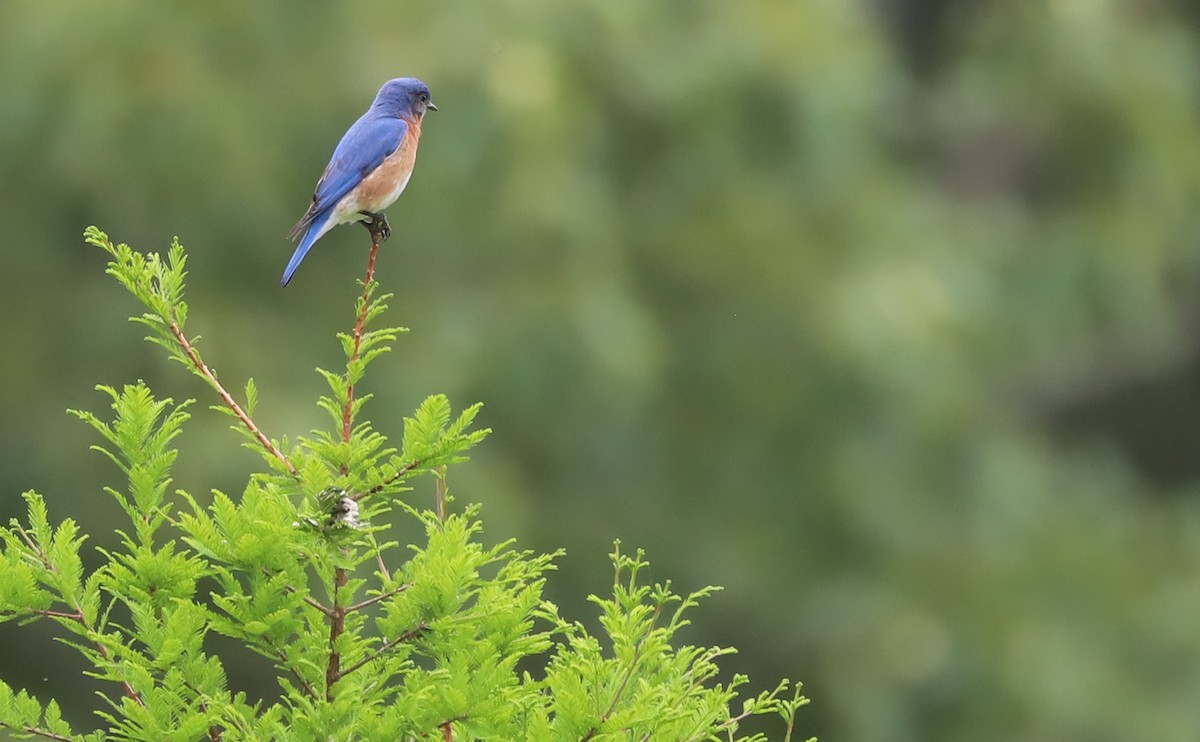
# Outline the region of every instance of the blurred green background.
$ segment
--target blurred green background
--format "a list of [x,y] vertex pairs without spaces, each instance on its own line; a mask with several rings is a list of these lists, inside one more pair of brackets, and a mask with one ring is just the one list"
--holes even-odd
[[[395,295],[389,321],[413,328],[372,370],[370,415],[390,434],[425,394],[446,391],[459,407],[478,400],[495,434],[450,481],[460,501],[482,501],[490,542],[513,536],[528,549],[569,548],[550,593],[569,617],[592,616],[582,596],[606,588],[611,540],[647,548],[656,579],[727,588],[696,613],[690,641],[739,646],[728,665],[765,688],[782,675],[802,679],[811,698],[799,730],[829,740],[1196,740],[1200,726],[1200,12],[1183,0],[739,0],[156,3],[125,0],[6,3],[0,33],[0,517],[21,514],[21,490],[46,493],[54,516],[81,519],[98,547],[115,542],[116,509],[99,488],[117,478],[65,407],[103,409],[93,385],[146,380],[162,395],[213,401],[200,383],[166,362],[124,318],[136,309],[80,235],[92,222],[141,250],[165,249],[174,234],[189,248],[191,320],[209,360],[235,388],[253,375],[261,391],[259,423],[274,437],[324,425],[315,366],[335,367],[366,256],[366,232],[343,227],[322,240],[286,291],[277,282],[293,246],[286,240],[337,140],[388,77],[421,76],[441,110],[427,119],[416,176],[390,215],[395,235],[381,253],[378,278]],[[85,728],[98,685],[79,686],[80,661],[40,626],[0,630],[0,676],[45,698],[56,694]],[[217,415],[196,407],[176,472],[180,488],[237,492],[258,462]],[[258,696],[273,692],[267,668],[231,666],[231,680]]]

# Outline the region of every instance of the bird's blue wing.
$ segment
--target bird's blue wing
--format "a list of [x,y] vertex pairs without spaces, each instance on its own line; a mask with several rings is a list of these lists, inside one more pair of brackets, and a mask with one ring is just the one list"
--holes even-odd
[[352,125],[338,144],[328,165],[317,185],[310,208],[293,230],[294,235],[313,221],[315,217],[331,208],[336,204],[399,147],[408,129],[408,124],[400,118],[376,116],[369,112]]

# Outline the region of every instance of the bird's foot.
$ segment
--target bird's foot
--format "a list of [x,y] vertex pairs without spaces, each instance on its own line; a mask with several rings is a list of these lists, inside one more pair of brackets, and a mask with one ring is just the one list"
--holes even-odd
[[391,234],[391,229],[386,217],[383,213],[379,213],[363,211],[359,213],[364,217],[363,224],[371,234],[374,241],[380,244],[390,238]]

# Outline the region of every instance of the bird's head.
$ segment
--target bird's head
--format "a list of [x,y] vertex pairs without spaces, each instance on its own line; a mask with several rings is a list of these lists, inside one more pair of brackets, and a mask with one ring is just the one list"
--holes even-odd
[[427,110],[438,110],[432,101],[429,88],[420,80],[413,78],[399,78],[390,80],[381,87],[372,106],[390,115],[411,117],[420,120]]

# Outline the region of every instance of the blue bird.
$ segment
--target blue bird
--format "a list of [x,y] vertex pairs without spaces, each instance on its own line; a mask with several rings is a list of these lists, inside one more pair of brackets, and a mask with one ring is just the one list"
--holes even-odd
[[437,110],[427,86],[416,78],[397,78],[389,81],[382,86],[369,109],[348,129],[335,149],[331,159],[317,184],[311,205],[289,235],[292,240],[303,235],[282,276],[281,285],[286,286],[315,242],[337,225],[363,221],[370,230],[378,229],[384,240],[390,235],[390,228],[382,211],[396,201],[407,185],[414,167],[423,117],[427,110]]

